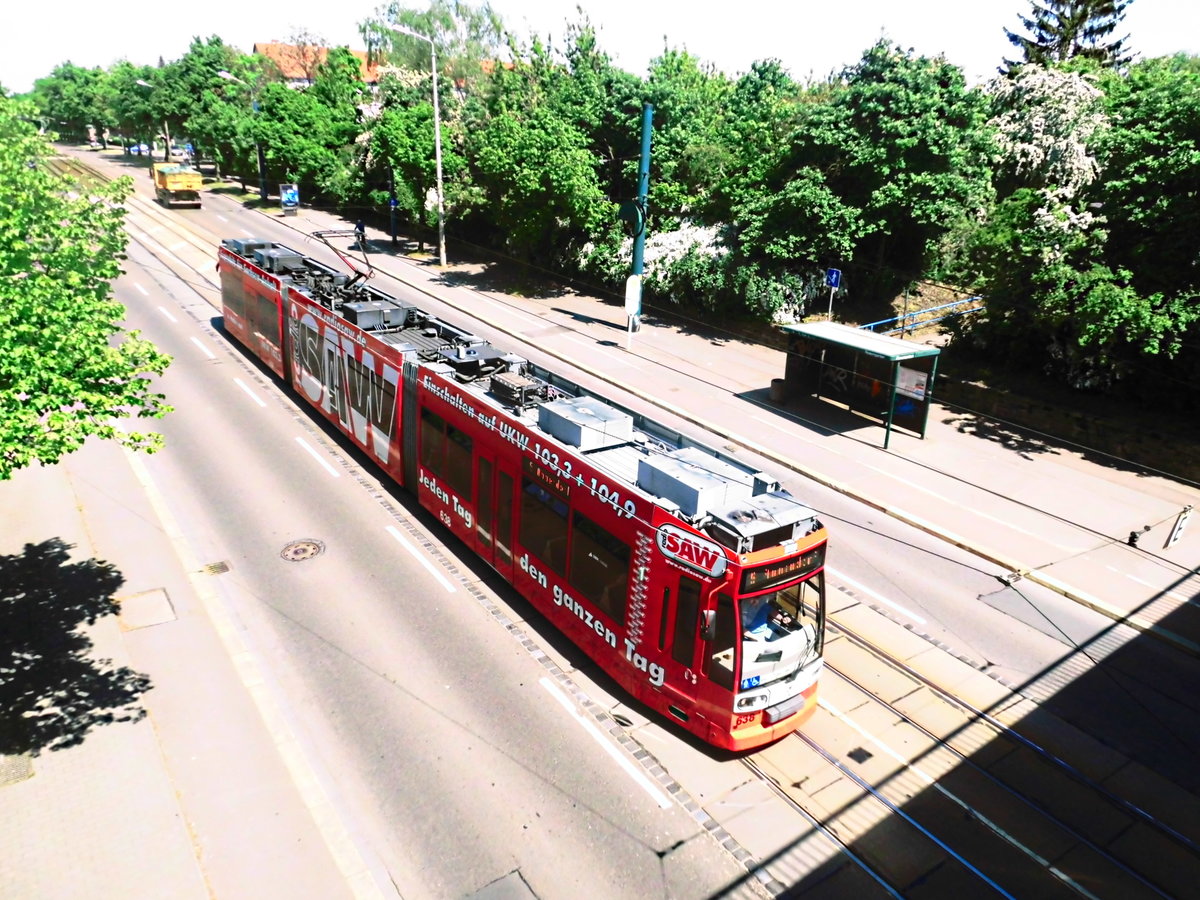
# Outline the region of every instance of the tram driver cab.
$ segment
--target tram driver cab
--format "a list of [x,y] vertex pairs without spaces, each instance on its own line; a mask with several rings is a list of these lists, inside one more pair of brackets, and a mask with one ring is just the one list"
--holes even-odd
[[807,583],[799,583],[774,592],[739,598],[742,633],[742,679],[758,684],[767,684],[779,678],[788,676],[820,653],[818,638],[820,633],[819,608],[815,590]]

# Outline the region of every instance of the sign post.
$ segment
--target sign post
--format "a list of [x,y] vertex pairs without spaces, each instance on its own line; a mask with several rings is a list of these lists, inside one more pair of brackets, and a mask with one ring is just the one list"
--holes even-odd
[[1176,521],[1164,546],[1164,549],[1168,549],[1179,540],[1189,519],[1193,509],[1192,505],[1186,505],[1178,516]]
[[829,268],[826,272],[826,284],[830,289],[828,320],[832,322],[832,307],[834,294],[840,285],[841,271],[835,268]]
[[299,192],[298,185],[294,184],[280,184],[280,202],[285,216],[292,216],[297,215],[299,204]]

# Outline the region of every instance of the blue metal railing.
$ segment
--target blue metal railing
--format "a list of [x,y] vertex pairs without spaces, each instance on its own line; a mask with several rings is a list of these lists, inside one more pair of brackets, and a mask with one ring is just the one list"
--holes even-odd
[[[982,296],[974,296],[938,306],[915,311],[899,316],[859,326],[861,330],[870,330],[887,335],[913,330],[917,327],[935,323],[947,318],[983,310]],[[923,318],[930,313],[948,309],[952,311],[933,318]],[[899,323],[896,327],[877,332],[877,326],[884,326]],[[978,304],[967,308],[961,308],[968,304]]]

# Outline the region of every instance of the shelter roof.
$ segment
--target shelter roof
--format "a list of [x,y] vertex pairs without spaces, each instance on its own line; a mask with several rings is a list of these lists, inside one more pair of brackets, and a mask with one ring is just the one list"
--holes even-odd
[[853,349],[871,356],[897,361],[940,354],[940,348],[934,347],[884,335],[847,325],[825,321],[784,326],[783,330],[789,333]]

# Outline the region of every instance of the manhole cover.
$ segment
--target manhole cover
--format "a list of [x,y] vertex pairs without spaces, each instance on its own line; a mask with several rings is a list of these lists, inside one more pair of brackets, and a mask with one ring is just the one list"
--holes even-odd
[[29,778],[34,774],[31,756],[24,754],[19,755],[0,755],[0,786],[12,785]]
[[302,539],[291,542],[284,547],[280,554],[283,559],[290,561],[302,561],[313,558],[321,554],[325,548],[323,542],[312,539]]

